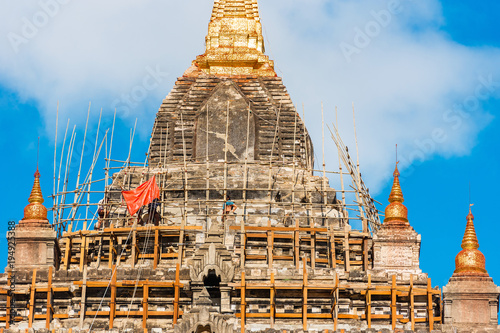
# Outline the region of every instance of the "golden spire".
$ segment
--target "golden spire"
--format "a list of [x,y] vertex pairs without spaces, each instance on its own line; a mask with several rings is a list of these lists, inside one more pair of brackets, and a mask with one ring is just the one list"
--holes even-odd
[[404,199],[399,179],[400,174],[398,168],[398,163],[396,163],[396,167],[393,175],[394,179],[393,185],[389,199],[390,204],[386,207],[385,214],[384,225],[405,226],[409,226],[408,219],[408,213],[407,208],[403,205]]
[[265,48],[258,8],[257,0],[215,0],[206,40],[206,52],[202,55],[198,56],[193,65],[186,73],[196,72],[195,68],[206,74],[226,76],[248,75],[265,76],[276,76],[274,69],[274,63],[264,54]]
[[469,207],[469,213],[467,217],[467,223],[465,232],[461,247],[462,247],[462,251],[457,255],[455,260],[456,266],[454,276],[489,276],[485,268],[485,256],[478,250],[479,246],[474,225],[474,217]]
[[37,167],[35,175],[34,174],[35,179],[32,191],[28,201],[29,201],[29,205],[26,206],[24,210],[24,216],[23,221],[28,220],[36,220],[40,221],[41,220],[48,221],[47,216],[47,209],[43,205],[44,200],[43,197],[40,184],[40,174]]

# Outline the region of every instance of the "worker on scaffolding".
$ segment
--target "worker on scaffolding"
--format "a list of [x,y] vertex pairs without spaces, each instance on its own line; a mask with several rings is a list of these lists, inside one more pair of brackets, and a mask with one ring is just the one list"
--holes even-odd
[[159,210],[160,204],[159,200],[156,197],[152,202],[148,204],[141,207],[138,214],[138,221],[140,225],[154,224],[155,226],[159,226],[160,218],[161,218]]
[[223,223],[225,220],[225,216],[231,213],[236,214],[236,211],[237,207],[233,201],[231,201],[231,199],[229,195],[226,198],[226,200],[223,205],[223,210],[222,219]]
[[100,230],[102,226],[103,227],[105,220],[108,216],[109,215],[107,211],[106,202],[105,198],[102,198],[98,203],[98,208],[97,212],[98,216],[98,220],[96,224],[95,225],[95,230]]

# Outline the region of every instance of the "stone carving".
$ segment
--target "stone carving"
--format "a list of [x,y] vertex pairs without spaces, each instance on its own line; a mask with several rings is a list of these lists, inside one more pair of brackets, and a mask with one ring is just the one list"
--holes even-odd
[[182,321],[174,327],[174,333],[231,333],[235,332],[234,326],[227,322],[228,317],[217,313],[217,309],[212,306],[212,302],[209,294],[205,287],[203,288],[195,304],[195,306],[188,314],[184,315]]
[[233,325],[230,325],[225,319],[223,315],[215,313],[210,313],[206,307],[203,307],[197,312],[186,314],[181,322],[175,326],[174,331],[176,333],[202,333],[206,332],[217,333],[231,333],[236,332]]
[[190,276],[192,281],[195,282],[203,283],[204,278],[208,275],[210,270],[215,270],[216,275],[220,277],[222,283],[228,283],[232,281],[234,276],[234,267],[231,254],[222,243],[222,232],[214,232],[216,225],[214,224],[209,232],[206,242],[197,252],[192,260],[192,264],[190,267]]

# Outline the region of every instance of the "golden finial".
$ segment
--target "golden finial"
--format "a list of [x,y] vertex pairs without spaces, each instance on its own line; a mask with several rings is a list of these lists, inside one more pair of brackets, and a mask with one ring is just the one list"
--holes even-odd
[[472,204],[469,208],[469,213],[467,216],[467,223],[465,232],[461,247],[462,247],[462,251],[457,255],[455,260],[456,266],[454,276],[466,276],[470,275],[477,276],[489,276],[485,268],[485,257],[478,249],[479,245],[474,225],[474,217],[471,210]]
[[398,169],[398,162],[396,162],[395,170],[393,176],[394,176],[394,180],[391,192],[389,199],[390,204],[386,207],[385,214],[384,224],[390,224],[399,225],[397,224],[409,225],[407,215],[408,215],[407,208],[403,205],[404,199],[399,179],[400,173]]
[[393,174],[394,180],[393,185],[390,196],[389,197],[389,201],[390,203],[397,202],[403,203],[404,199],[399,179],[400,173],[398,169],[398,167],[399,161],[398,163],[397,161],[395,170]]
[[199,74],[200,69],[204,74],[227,76],[247,75],[264,76],[276,76],[274,69],[274,63],[264,54],[265,48],[258,8],[257,0],[215,0],[206,40],[206,52],[202,55],[198,56],[192,67],[184,74],[188,76]]
[[41,220],[48,221],[47,216],[47,209],[43,205],[44,200],[43,197],[40,184],[40,174],[38,168],[37,169],[35,175],[34,174],[35,179],[32,191],[30,196],[28,200],[30,204],[26,206],[24,210],[24,216],[23,220]]

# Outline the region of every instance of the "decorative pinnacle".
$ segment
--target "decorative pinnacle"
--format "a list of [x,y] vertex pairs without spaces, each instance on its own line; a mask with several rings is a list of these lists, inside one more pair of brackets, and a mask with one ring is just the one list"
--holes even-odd
[[47,216],[47,209],[43,205],[44,200],[43,197],[40,184],[40,175],[38,167],[34,175],[35,179],[31,194],[28,200],[30,204],[26,206],[24,210],[24,216],[23,220],[29,220],[48,221]]
[[469,207],[469,213],[467,217],[467,224],[463,240],[461,245],[462,249],[455,259],[456,267],[454,274],[454,276],[489,276],[485,268],[485,257],[478,249],[479,245],[474,225],[474,217]]
[[466,249],[478,249],[479,245],[474,225],[474,217],[471,211],[471,206],[469,209],[469,213],[467,216],[467,223],[465,232],[461,247],[465,250]]
[[404,200],[402,190],[400,185],[399,178],[400,174],[397,166],[399,162],[397,162],[396,167],[394,173],[394,180],[393,185],[389,199],[390,204],[386,207],[385,214],[384,224],[388,227],[390,226],[405,227],[409,226],[408,219],[408,215],[407,208],[403,205]]
[[35,179],[32,191],[30,196],[28,200],[30,204],[31,203],[38,203],[43,204],[44,202],[40,184],[40,174],[38,168],[37,169],[34,175]]
[[274,69],[274,63],[264,54],[265,48],[258,8],[257,0],[214,0],[214,5],[205,44],[207,49],[204,54],[199,56],[185,75],[190,76],[195,76],[201,73],[210,75],[233,76],[247,75],[260,76],[276,76]]
[[403,203],[404,199],[399,179],[400,173],[398,169],[398,166],[399,162],[397,162],[396,165],[395,170],[393,174],[394,178],[393,186],[389,198],[389,202],[391,203],[396,202]]

